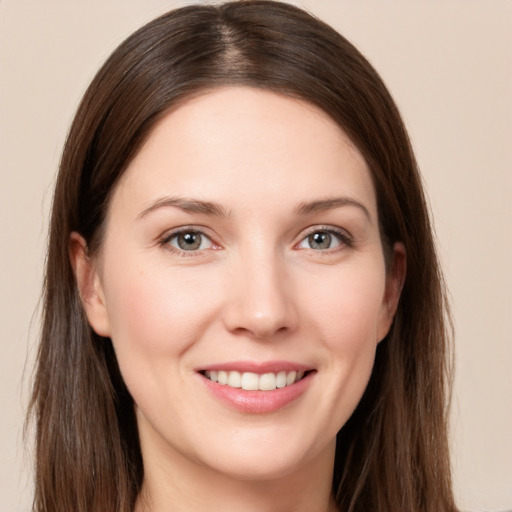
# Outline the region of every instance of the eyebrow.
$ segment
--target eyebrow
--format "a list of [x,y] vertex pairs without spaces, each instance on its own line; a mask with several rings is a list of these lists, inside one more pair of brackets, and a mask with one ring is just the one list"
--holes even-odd
[[323,199],[300,203],[295,210],[295,213],[302,215],[344,207],[349,206],[358,208],[363,211],[366,217],[371,221],[371,216],[369,211],[365,205],[357,200],[347,197],[334,197]]
[[178,208],[188,213],[198,213],[222,217],[226,217],[230,214],[223,206],[217,203],[213,202],[189,198],[172,197],[166,196],[157,200],[148,207],[138,214],[137,218],[141,218],[153,211],[165,207],[173,207]]
[[[157,200],[148,207],[138,214],[137,218],[141,218],[153,211],[165,207],[173,207],[178,208],[188,213],[199,213],[221,217],[225,217],[229,216],[229,212],[221,205],[217,203],[190,198],[172,197],[166,196]],[[322,211],[330,210],[342,207],[350,206],[358,208],[363,211],[366,217],[371,221],[371,215],[365,205],[355,199],[347,197],[334,197],[313,201],[300,203],[294,210],[294,214],[305,215]]]

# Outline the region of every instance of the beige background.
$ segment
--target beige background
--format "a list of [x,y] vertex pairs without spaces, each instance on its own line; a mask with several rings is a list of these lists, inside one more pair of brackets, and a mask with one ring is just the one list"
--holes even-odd
[[[453,408],[453,463],[458,504],[465,510],[500,510],[512,508],[512,325],[512,2],[504,0],[393,1],[305,0],[302,4],[345,34],[369,57],[391,89],[405,117],[423,171],[436,222],[440,248],[453,300],[457,332],[456,347],[457,370]],[[28,511],[30,499],[30,454],[25,453],[21,432],[30,368],[39,326],[36,310],[40,286],[52,185],[64,137],[79,98],[101,62],[120,41],[142,23],[184,1],[136,0],[0,0],[0,344],[0,512]],[[28,359],[24,382],[21,377]]]

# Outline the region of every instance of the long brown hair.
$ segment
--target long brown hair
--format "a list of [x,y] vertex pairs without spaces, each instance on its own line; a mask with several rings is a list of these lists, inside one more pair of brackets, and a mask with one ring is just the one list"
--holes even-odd
[[64,149],[53,202],[44,290],[43,326],[30,411],[36,422],[36,456],[34,512],[132,512],[144,475],[132,399],[122,380],[110,340],[98,336],[89,326],[81,304],[68,252],[70,232],[77,231],[83,236],[92,255],[101,244],[109,198],[118,180],[159,119],[186,97],[211,88],[232,85],[256,87],[307,100],[327,112],[349,136],[365,158],[371,170],[377,194],[381,231],[388,250],[396,240],[404,243],[407,251],[407,275],[395,320],[388,337],[378,345],[375,365],[367,390],[352,417],[338,434],[332,491],[341,510],[348,512],[387,511],[455,511],[451,488],[446,424],[449,377],[449,329],[446,300],[421,181],[408,136],[393,100],[375,70],[351,44],[329,26],[296,7],[273,1],[243,1],[214,6],[190,6],[172,11],[144,26],[121,44],[96,75],[79,106]]

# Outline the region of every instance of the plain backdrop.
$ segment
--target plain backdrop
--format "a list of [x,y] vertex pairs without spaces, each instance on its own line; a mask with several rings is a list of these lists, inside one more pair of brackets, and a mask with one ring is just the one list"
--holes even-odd
[[[502,0],[373,0],[306,0],[299,2],[354,42],[378,69],[396,99],[407,124],[425,180],[435,220],[439,246],[452,298],[456,329],[456,371],[452,419],[453,468],[458,503],[463,510],[492,511],[512,508],[512,198],[512,1]],[[32,364],[39,328],[37,309],[45,252],[47,223],[54,179],[65,135],[80,97],[102,61],[129,33],[162,12],[187,2],[155,0],[0,0],[0,346],[0,512],[28,512],[31,498],[31,453],[21,434]]]

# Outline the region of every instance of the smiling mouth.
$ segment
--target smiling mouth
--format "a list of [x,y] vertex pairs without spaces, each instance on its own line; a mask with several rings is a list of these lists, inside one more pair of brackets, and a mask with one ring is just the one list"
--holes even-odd
[[292,385],[303,379],[309,372],[301,370],[297,371],[290,371],[270,372],[261,374],[250,372],[228,371],[221,370],[217,371],[205,371],[199,372],[205,377],[211,381],[221,385],[225,385],[232,388],[236,388],[248,391],[272,391],[276,389],[281,389]]

